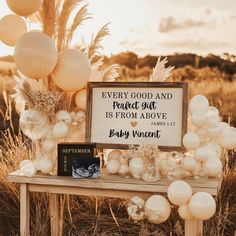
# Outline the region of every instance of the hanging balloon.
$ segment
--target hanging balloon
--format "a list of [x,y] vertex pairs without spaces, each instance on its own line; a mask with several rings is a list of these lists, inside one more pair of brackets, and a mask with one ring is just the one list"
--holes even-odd
[[23,74],[28,77],[32,79],[41,79],[47,76],[51,73],[55,66],[57,61],[57,56],[58,58],[56,47],[52,39],[44,33],[31,31],[25,34],[18,39],[15,46],[14,55],[14,59],[16,64],[16,68]]
[[149,197],[146,202],[145,205],[145,214],[149,222],[155,224],[160,224],[166,221],[169,217],[171,212],[171,208],[169,203],[167,199],[164,197],[160,195],[154,195],[150,197]]
[[202,192],[198,192],[193,195],[188,205],[188,209],[191,214],[192,214],[194,218],[201,220],[206,220],[212,217],[214,214],[216,210],[216,203],[213,197],[208,193]]
[[200,144],[200,139],[198,135],[196,133],[192,132],[188,132],[188,133],[184,135],[183,140],[183,144],[185,148],[189,150],[193,150],[197,148]]
[[82,109],[85,110],[86,110],[86,106],[87,94],[87,90],[85,89],[81,89],[83,90],[78,91],[75,97],[75,103],[77,107]]
[[11,0],[7,0],[7,4],[10,9],[15,13],[18,15],[23,16],[28,16],[32,14],[38,10],[42,4],[43,0]]
[[7,15],[3,17],[0,21],[0,40],[4,43],[9,46],[14,46],[16,43],[17,39],[25,33],[27,32],[27,27],[25,21],[20,17],[16,15],[10,14],[12,15]]
[[189,110],[192,114],[195,111],[200,110],[198,111],[206,112],[208,111],[209,105],[208,99],[205,96],[201,95],[197,95],[193,97],[192,98],[190,101],[189,106]]
[[167,192],[168,198],[172,204],[180,206],[181,205],[183,205],[187,204],[192,196],[192,190],[190,185],[186,182],[181,180],[179,180],[172,182],[169,186]]
[[97,82],[102,81],[102,73],[100,71],[93,69],[92,68],[91,73],[89,79],[89,81],[93,82]]
[[72,49],[66,49],[60,53],[57,65],[52,75],[55,83],[58,87],[65,91],[75,91],[79,90],[84,87],[89,79],[89,78],[91,71],[91,67],[90,63],[88,59],[83,53],[78,50]]

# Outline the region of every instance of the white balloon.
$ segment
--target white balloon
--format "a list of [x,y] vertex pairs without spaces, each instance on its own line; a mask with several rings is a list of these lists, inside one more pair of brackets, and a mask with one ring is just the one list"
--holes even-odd
[[87,90],[85,89],[83,89],[79,91],[76,94],[75,99],[75,103],[77,107],[82,109],[85,110],[86,110],[87,98]]
[[214,199],[209,193],[201,192],[196,192],[192,197],[188,205],[188,208],[193,217],[199,220],[207,220],[211,218],[214,214],[216,210],[216,203]]
[[54,140],[50,139],[46,139],[42,144],[42,149],[45,153],[49,153],[53,151],[55,148],[56,144]]
[[64,110],[61,110],[57,112],[56,115],[56,121],[61,122],[65,122],[66,125],[68,125],[72,123],[72,117],[70,113]]
[[171,208],[169,203],[166,198],[160,195],[154,195],[150,197],[149,197],[146,202],[145,205],[145,214],[147,218],[147,219],[150,223],[159,224],[160,224],[166,221],[169,217],[171,212]]
[[39,163],[39,168],[42,173],[47,174],[48,174],[53,171],[53,166],[54,168],[53,161],[49,158],[44,158],[40,160]]
[[20,17],[16,15],[10,14],[12,15],[7,15],[0,19],[0,40],[4,43],[9,46],[14,46],[16,43],[17,39],[27,32],[27,27],[25,21]]
[[15,13],[18,15],[23,16],[27,16],[31,15],[39,9],[42,4],[43,0],[10,0],[6,0],[7,2],[8,7]]
[[217,123],[213,125],[208,127],[208,135],[211,139],[215,139],[219,138],[222,132],[222,125],[221,127],[220,123]]
[[191,117],[192,123],[194,126],[199,127],[204,127],[206,125],[207,121],[207,116],[205,111],[199,110],[197,110],[193,112]]
[[58,62],[52,74],[55,84],[60,88],[65,91],[76,91],[82,89],[86,84],[89,78],[91,71],[91,67],[89,59],[81,52],[79,50],[71,49],[66,49],[59,54]]
[[140,157],[136,157],[132,158],[129,164],[129,169],[131,173],[134,178],[139,179],[142,177],[144,167],[144,163],[142,158]]
[[109,174],[118,174],[120,167],[120,162],[118,160],[113,159],[111,160],[110,160],[107,162],[107,166],[106,167]]
[[202,147],[198,147],[195,151],[194,158],[197,160],[195,161],[204,162],[207,158],[207,151],[208,153],[207,147],[203,146]]
[[218,115],[219,117],[219,112],[217,108],[213,106],[209,106],[208,113],[209,114],[213,114],[213,113]]
[[198,135],[196,133],[192,132],[188,132],[188,133],[184,135],[183,140],[183,144],[185,148],[189,150],[193,150],[197,148],[200,144],[200,139]]
[[67,125],[63,122],[60,122],[56,123],[53,127],[53,134],[55,138],[62,138],[66,136],[67,136],[69,130],[68,129]]
[[179,206],[178,212],[180,217],[185,220],[188,220],[193,218],[193,217],[188,208],[188,205],[183,205]]
[[195,161],[194,157],[190,156],[185,156],[182,161],[181,165],[182,169],[187,170],[185,171],[190,171],[194,170],[196,163],[196,159]]
[[192,190],[190,185],[186,182],[181,180],[177,180],[177,181],[172,182],[169,186],[167,190],[167,194],[168,198],[172,204],[180,206],[180,205],[184,205],[187,204],[192,196]]
[[189,103],[189,111],[192,113],[197,110],[201,110],[203,112],[207,112],[209,107],[209,103],[207,98],[205,96],[201,95],[197,95],[193,97],[192,98]]
[[203,164],[203,167],[207,173],[208,176],[211,177],[215,177],[219,175],[220,173],[221,175],[222,169],[222,164],[221,160],[217,158],[211,157],[212,158],[208,158]]
[[222,134],[221,138],[220,139],[220,143],[222,147],[228,150],[231,150],[236,149],[236,133],[230,130],[226,131],[225,130]]
[[207,126],[210,127],[216,126],[218,123],[219,125],[220,119],[219,115],[218,115],[214,113],[213,114],[207,115]]
[[53,70],[57,62],[58,55],[56,47],[52,39],[47,35],[41,32],[33,31],[26,33],[19,38],[16,43],[14,51],[14,60],[16,64],[16,68],[23,74],[28,77],[32,79],[42,79],[49,75]]

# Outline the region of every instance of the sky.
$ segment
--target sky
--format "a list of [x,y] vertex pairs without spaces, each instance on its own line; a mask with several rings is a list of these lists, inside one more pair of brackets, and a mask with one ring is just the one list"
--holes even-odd
[[[220,55],[225,52],[236,55],[236,0],[152,0],[85,0],[89,5],[89,12],[93,15],[93,19],[84,24],[76,34],[72,44],[78,44],[82,39],[86,42],[89,41],[93,32],[97,32],[101,26],[110,21],[110,36],[107,36],[102,43],[103,49],[102,53],[107,55],[114,54],[124,51],[132,51],[141,56],[149,54],[154,55],[164,55],[176,53],[195,53],[201,55],[206,55],[210,53]],[[5,0],[0,0],[0,18],[7,14],[12,14],[8,8]],[[0,42],[0,56],[14,53],[12,48],[6,46]]]

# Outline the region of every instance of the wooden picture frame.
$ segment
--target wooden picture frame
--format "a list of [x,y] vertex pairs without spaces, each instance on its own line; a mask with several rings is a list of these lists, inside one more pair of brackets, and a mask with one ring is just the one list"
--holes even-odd
[[87,105],[86,128],[86,142],[96,142],[98,148],[119,149],[126,149],[131,145],[136,145],[144,143],[156,143],[162,151],[184,151],[182,140],[183,135],[187,132],[187,116],[188,94],[188,84],[185,82],[89,82],[87,89]]

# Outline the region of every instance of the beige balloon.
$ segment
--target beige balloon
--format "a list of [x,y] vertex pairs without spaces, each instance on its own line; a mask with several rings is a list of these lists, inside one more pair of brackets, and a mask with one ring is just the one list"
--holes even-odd
[[90,62],[86,56],[81,52],[79,50],[71,49],[66,49],[60,53],[57,65],[52,75],[53,75],[53,79],[55,83],[57,86],[65,91],[76,91],[82,89],[86,84],[89,79],[91,71],[91,67]]
[[14,55],[14,59],[16,64],[16,68],[23,74],[28,77],[32,79],[41,79],[49,75],[53,70],[57,62],[58,55],[57,52],[56,47],[52,39],[44,33],[31,31],[25,34],[18,39],[15,46]]
[[78,91],[75,97],[75,103],[77,107],[82,109],[85,110],[86,110],[86,106],[87,102],[86,104],[87,96],[87,90],[85,89],[81,89],[83,90]]
[[4,43],[9,46],[14,46],[16,43],[17,39],[25,33],[27,32],[27,27],[25,21],[20,17],[16,15],[11,14],[3,17],[0,21],[0,40]]
[[28,16],[32,14],[38,10],[42,4],[43,0],[11,0],[7,0],[7,4],[8,6],[12,11],[18,15],[23,16]]

